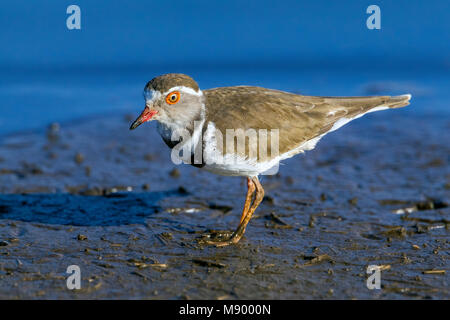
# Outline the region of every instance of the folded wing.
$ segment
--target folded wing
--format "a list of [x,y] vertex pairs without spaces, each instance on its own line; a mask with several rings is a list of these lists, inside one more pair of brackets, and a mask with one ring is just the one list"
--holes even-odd
[[[315,145],[324,135],[337,129],[350,121],[358,118],[367,113],[386,109],[403,107],[409,104],[410,95],[394,96],[350,97],[325,97],[305,96],[257,87],[239,86],[218,88],[204,91],[207,101],[207,121],[212,121],[217,129],[221,131],[224,138],[227,129],[255,129],[279,130],[279,147],[278,154],[284,159],[303,151],[312,149]],[[250,149],[246,148],[246,156]]]

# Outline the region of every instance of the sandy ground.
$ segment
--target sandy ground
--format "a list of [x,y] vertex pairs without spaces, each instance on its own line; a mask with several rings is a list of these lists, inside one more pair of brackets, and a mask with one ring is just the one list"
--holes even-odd
[[[129,132],[130,116],[91,119],[34,132],[11,135],[0,139],[0,299],[47,298],[230,299],[394,299],[449,298],[449,266],[450,122],[445,118],[412,116],[407,108],[366,116],[325,137],[314,150],[286,161],[277,175],[261,178],[267,195],[250,223],[244,238],[238,245],[222,248],[204,246],[196,242],[202,233],[213,230],[233,230],[238,223],[246,189],[244,178],[217,176],[190,166],[174,166],[170,160],[170,154],[151,124]],[[81,289],[73,291],[66,288],[66,267],[78,264],[82,276]],[[382,265],[380,290],[369,290],[366,285],[368,265]]]

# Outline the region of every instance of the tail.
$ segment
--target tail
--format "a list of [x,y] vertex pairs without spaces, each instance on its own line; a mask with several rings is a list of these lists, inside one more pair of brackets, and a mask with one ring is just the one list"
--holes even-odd
[[411,94],[403,94],[405,95],[393,96],[380,96],[358,97],[323,97],[324,103],[318,106],[315,110],[322,114],[324,126],[320,130],[319,134],[323,135],[338,129],[347,123],[360,117],[368,113],[394,108],[400,108],[408,105],[411,98]]
[[406,106],[410,104],[411,94],[403,94],[405,95],[394,96],[390,97],[390,99],[384,104],[390,108],[398,108]]

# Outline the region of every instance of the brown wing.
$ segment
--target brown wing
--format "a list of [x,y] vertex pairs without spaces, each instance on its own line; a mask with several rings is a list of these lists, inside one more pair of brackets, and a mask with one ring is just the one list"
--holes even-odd
[[384,105],[391,108],[401,107],[409,104],[409,95],[396,97],[384,96],[360,97],[325,97],[305,96],[257,87],[239,86],[235,87],[225,87],[205,90],[207,109],[207,121],[212,121],[225,137],[226,129],[265,129],[270,130],[279,128],[279,155],[301,146],[304,143],[329,131],[340,118],[354,118],[365,113],[378,106]]

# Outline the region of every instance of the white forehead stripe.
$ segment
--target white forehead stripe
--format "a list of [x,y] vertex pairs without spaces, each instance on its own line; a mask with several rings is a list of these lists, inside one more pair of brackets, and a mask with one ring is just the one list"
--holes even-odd
[[203,94],[201,90],[196,91],[193,89],[188,87],[182,86],[176,86],[161,94],[160,92],[152,89],[148,90],[144,90],[144,94],[145,100],[149,101],[150,100],[154,100],[158,99],[162,96],[166,96],[168,94],[173,91],[178,91],[189,94],[197,96],[202,96]]
[[162,94],[165,95],[166,95],[173,91],[179,91],[193,95],[200,96],[204,95],[203,94],[201,90],[196,91],[193,89],[189,87],[181,86],[175,86],[177,87],[173,87],[164,93]]

